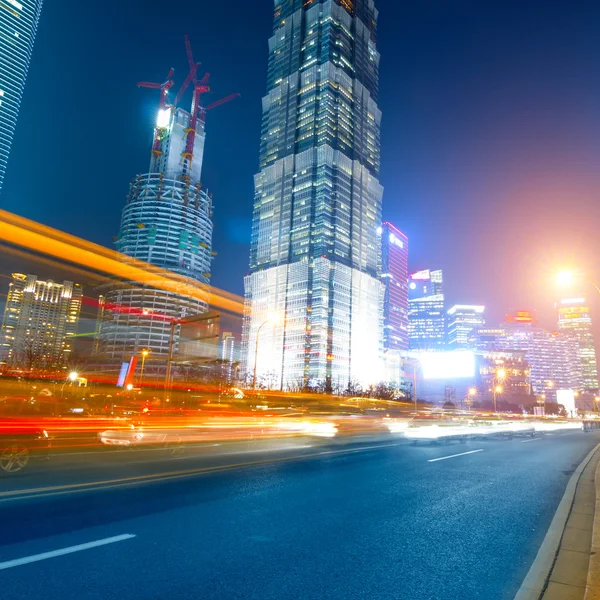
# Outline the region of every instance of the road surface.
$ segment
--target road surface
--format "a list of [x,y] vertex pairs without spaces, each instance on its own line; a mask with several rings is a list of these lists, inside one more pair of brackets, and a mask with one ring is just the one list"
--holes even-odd
[[512,599],[534,558],[573,471],[600,439],[600,432],[568,432],[529,438],[472,440],[464,444],[411,444],[393,436],[336,441],[305,438],[188,449],[182,456],[159,450],[55,456],[49,464],[0,482],[0,586],[2,599],[93,599],[120,598],[149,600],[248,599],[382,599],[480,600]]

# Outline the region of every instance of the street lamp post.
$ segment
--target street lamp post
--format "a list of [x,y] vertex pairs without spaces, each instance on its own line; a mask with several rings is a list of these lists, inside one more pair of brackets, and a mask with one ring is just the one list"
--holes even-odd
[[148,349],[145,349],[141,351],[142,360],[140,378],[140,387],[142,386],[144,373],[145,361],[150,352]]
[[[564,270],[557,273],[556,278],[558,284],[562,286],[568,286],[572,284],[576,278],[576,275],[572,271]],[[600,285],[592,280],[585,277],[579,277],[584,280],[591,285],[600,293]]]
[[272,314],[258,327],[256,335],[255,348],[254,362],[253,375],[253,389],[256,390],[257,372],[257,367],[258,353],[260,337],[260,332],[264,326],[268,323],[274,324],[274,325],[278,323],[278,315]]
[[468,389],[466,400],[469,410],[470,410],[472,405],[473,399],[477,394],[477,388],[473,387],[472,387]]
[[496,370],[496,374],[492,381],[493,391],[494,412],[497,412],[497,395],[503,392],[502,382],[506,379],[506,370],[503,368],[499,368]]

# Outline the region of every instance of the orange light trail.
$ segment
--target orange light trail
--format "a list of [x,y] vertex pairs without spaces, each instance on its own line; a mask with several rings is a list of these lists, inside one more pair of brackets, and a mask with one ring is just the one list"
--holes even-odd
[[93,243],[2,210],[0,210],[0,240],[27,249],[130,281],[141,283],[170,292],[207,301],[212,307],[222,309],[237,314],[243,314],[244,306],[243,298],[231,293],[201,285],[188,278],[165,270]]

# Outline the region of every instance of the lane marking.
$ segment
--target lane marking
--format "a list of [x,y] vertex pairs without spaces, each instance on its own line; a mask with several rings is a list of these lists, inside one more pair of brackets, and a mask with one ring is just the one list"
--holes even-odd
[[102,481],[24,489],[0,492],[0,503],[9,501],[22,500],[97,490],[104,490],[134,485],[142,483],[151,483],[186,478],[225,471],[282,463],[299,461],[311,458],[349,454],[382,448],[395,447],[403,445],[399,443],[390,443],[339,450],[334,450],[303,454],[293,457],[275,458],[207,467],[137,476]]
[[544,438],[540,437],[536,437],[536,438],[527,439],[525,440],[521,440],[521,443],[526,443],[536,441],[540,441]]
[[0,570],[7,569],[48,559],[94,548],[135,538],[136,536],[132,534],[124,534],[108,538],[68,547],[61,549],[42,553],[18,559],[2,562],[0,564]]
[[474,450],[457,454],[452,455],[433,459],[430,459],[426,462],[435,462],[452,458],[466,455],[481,452],[485,450],[483,449],[476,449],[478,450]]

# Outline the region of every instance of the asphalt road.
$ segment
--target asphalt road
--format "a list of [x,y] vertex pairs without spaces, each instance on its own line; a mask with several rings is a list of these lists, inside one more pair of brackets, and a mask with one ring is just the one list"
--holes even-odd
[[600,433],[567,432],[530,439],[470,441],[466,444],[412,446],[393,436],[330,442],[304,439],[195,448],[178,457],[164,451],[83,454],[57,457],[48,465],[0,483],[0,597],[4,599],[89,599],[124,598],[136,600],[268,599],[512,599],[535,556],[572,472],[600,439]]

